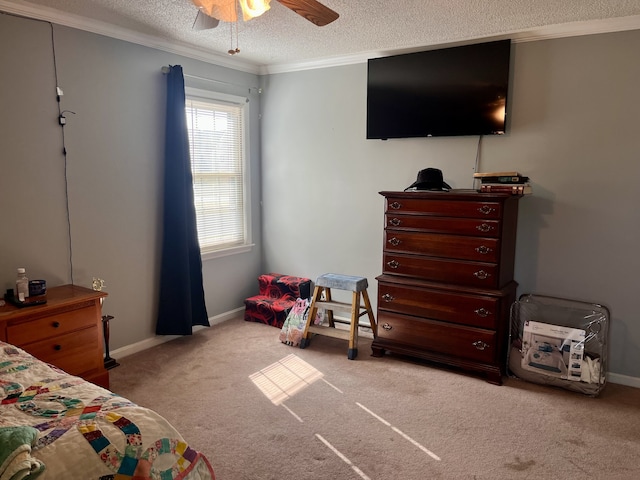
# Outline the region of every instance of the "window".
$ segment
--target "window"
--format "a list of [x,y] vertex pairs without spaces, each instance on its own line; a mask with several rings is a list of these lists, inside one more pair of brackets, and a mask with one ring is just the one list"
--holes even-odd
[[204,259],[246,251],[251,247],[249,212],[248,164],[246,159],[248,104],[245,99],[187,88],[186,108],[187,124],[188,129],[198,235],[201,253]]

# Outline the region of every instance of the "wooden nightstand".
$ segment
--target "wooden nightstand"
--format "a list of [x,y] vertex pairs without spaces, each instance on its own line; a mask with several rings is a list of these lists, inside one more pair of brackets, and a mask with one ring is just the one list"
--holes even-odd
[[12,305],[0,306],[0,339],[23,349],[39,359],[62,369],[70,374],[81,377],[105,388],[109,389],[109,375],[104,366],[102,313],[100,299],[107,296],[107,293],[73,285],[65,285],[47,289],[46,298],[47,304],[20,308]]

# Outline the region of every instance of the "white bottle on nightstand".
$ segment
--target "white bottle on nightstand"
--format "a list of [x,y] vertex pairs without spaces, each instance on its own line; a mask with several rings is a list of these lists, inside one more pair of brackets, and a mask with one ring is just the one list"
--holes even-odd
[[18,268],[17,271],[16,287],[15,296],[19,301],[24,301],[29,295],[29,282],[27,277],[25,268]]

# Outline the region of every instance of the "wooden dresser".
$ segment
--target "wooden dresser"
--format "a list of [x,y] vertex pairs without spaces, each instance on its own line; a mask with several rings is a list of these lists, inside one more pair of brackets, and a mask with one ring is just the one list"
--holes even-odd
[[516,232],[519,197],[507,194],[479,193],[473,190],[453,190],[449,192],[380,192],[385,198],[385,221],[382,275],[378,277],[378,335],[372,345],[374,356],[381,356],[387,351],[412,356],[481,374],[492,383],[501,384],[506,370],[506,361],[510,306],[515,300],[517,284],[513,278]]
[[73,285],[65,285],[47,289],[46,298],[47,304],[20,308],[8,304],[0,308],[0,340],[10,343],[23,349],[39,359],[56,366],[69,373],[78,376],[109,389],[109,375],[104,366],[102,317],[100,300],[108,294]]

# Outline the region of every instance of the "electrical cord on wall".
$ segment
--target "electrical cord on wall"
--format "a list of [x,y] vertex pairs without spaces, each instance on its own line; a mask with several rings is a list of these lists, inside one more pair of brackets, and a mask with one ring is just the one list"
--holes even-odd
[[65,201],[67,220],[67,230],[68,234],[70,277],[71,284],[74,284],[73,259],[72,239],[70,215],[68,179],[68,163],[66,146],[65,133],[66,118],[64,113],[75,113],[68,110],[62,110],[61,99],[63,92],[58,83],[57,60],[55,45],[55,38],[53,24],[47,21],[50,27],[53,64],[54,68],[54,76],[56,92],[56,98],[58,109],[58,122],[61,128],[62,148],[62,152],[64,160],[64,174],[65,196]]
[[[482,139],[482,135],[479,135],[476,155],[474,169],[474,174],[479,172],[478,171],[480,161],[481,143]],[[475,188],[475,184],[474,180],[475,176],[472,179],[472,189]]]
[[7,15],[27,20],[45,23],[49,25],[51,33],[51,41],[55,83],[56,93],[56,99],[58,107],[58,122],[61,127],[62,145],[62,152],[64,160],[64,175],[65,203],[67,219],[67,228],[69,244],[69,255],[70,277],[71,284],[74,284],[72,239],[70,215],[69,196],[68,182],[67,163],[67,154],[64,127],[66,123],[65,113],[70,113],[74,114],[76,113],[68,110],[62,110],[61,103],[61,98],[63,94],[62,90],[58,84],[57,59],[56,55],[54,29],[53,23],[45,20],[36,19],[17,14],[6,12],[0,12],[0,14]]

